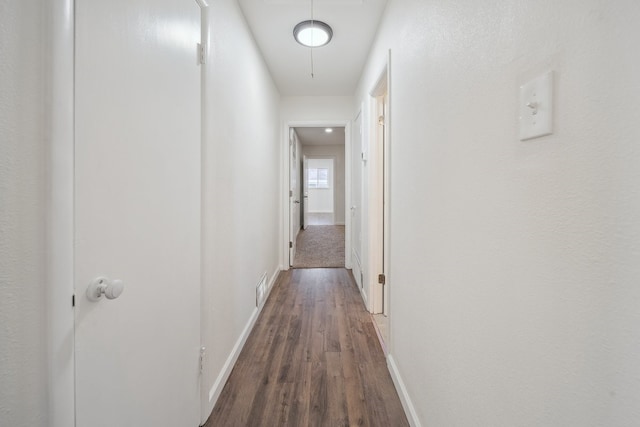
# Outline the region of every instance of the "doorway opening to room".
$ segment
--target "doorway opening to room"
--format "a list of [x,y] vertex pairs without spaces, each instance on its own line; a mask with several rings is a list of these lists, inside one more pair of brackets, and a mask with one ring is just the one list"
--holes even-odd
[[389,194],[390,190],[389,155],[390,132],[389,95],[389,74],[387,65],[370,93],[370,109],[372,118],[370,132],[370,185],[371,189],[369,202],[370,214],[370,267],[372,306],[372,316],[380,339],[385,351],[390,338],[390,322],[389,255]]
[[346,144],[346,125],[337,126],[333,125],[311,126],[290,126],[288,130],[289,142],[289,258],[289,266],[295,268],[336,268],[347,267],[345,260],[347,242],[345,230],[348,226],[346,214],[347,197]]
[[[302,230],[307,229],[311,226],[344,226],[344,221],[340,222],[336,220],[336,206],[339,202],[335,199],[339,196],[340,191],[337,187],[335,165],[336,167],[336,157],[316,156],[303,155],[303,162],[303,198],[301,203],[303,203]],[[306,173],[306,181],[304,178]]]

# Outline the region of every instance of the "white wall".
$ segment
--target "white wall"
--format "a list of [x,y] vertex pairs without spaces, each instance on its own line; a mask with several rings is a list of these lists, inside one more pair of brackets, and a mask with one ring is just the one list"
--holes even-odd
[[364,293],[364,298],[368,300],[366,291],[362,286],[364,281],[362,268],[363,252],[362,229],[362,202],[363,198],[362,189],[362,173],[363,169],[362,152],[362,114],[359,114],[354,122],[352,130],[351,161],[351,202],[350,211],[352,223],[352,267],[354,277],[358,286]]
[[207,65],[205,136],[203,151],[204,192],[203,197],[203,278],[205,285],[203,292],[204,324],[203,343],[207,348],[205,374],[206,388],[212,387],[220,374],[234,346],[255,310],[256,285],[266,271],[268,279],[279,269],[280,203],[280,169],[281,147],[279,119],[279,95],[249,32],[236,1],[213,1],[210,8],[211,30],[211,56]]
[[353,119],[353,97],[347,96],[289,96],[282,97],[280,106],[281,110],[281,117],[284,122],[293,121],[334,121],[339,123],[345,121]]
[[[636,426],[640,395],[640,221],[639,78],[640,9],[635,1],[563,0],[491,0],[452,2],[444,0],[391,0],[356,97],[357,109],[380,74],[388,49],[392,49],[391,82],[391,353],[422,425],[440,426]],[[554,135],[526,142],[518,141],[518,86],[550,68],[556,72]]]
[[308,190],[309,196],[308,200],[310,213],[334,213],[334,188],[335,184],[334,175],[334,163],[333,159],[321,159],[316,158],[307,160],[309,169],[328,169],[328,188],[311,188]]
[[3,2],[0,10],[0,117],[0,426],[45,426],[49,424],[47,420],[47,401],[45,279],[45,175],[47,171],[44,140],[46,123],[44,111],[45,103],[44,69],[45,65],[44,48],[46,26],[43,12],[45,4],[39,1],[29,2]]

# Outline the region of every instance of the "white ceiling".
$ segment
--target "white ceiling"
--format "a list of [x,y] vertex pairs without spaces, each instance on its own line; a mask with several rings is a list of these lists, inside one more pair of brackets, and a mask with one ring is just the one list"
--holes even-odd
[[337,95],[348,96],[353,95],[376,32],[383,11],[387,0],[314,0],[314,19],[326,22],[333,28],[333,39],[328,45],[313,49],[314,69],[315,78],[311,78],[310,49],[299,44],[293,39],[293,28],[298,23],[311,18],[311,0],[238,0],[256,41],[262,53],[281,94],[287,96],[320,95]]
[[345,141],[345,127],[334,127],[332,133],[325,132],[325,127],[318,128],[316,127],[296,127],[295,130],[299,138],[302,145],[344,145]]

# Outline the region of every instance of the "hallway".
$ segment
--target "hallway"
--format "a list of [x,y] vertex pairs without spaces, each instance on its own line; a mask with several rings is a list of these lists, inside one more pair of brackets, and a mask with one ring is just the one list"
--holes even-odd
[[[640,136],[640,49],[640,2],[588,0],[340,0],[125,0],[6,0],[0,8],[0,412],[0,426],[32,427],[201,426],[212,415],[209,425],[339,425],[404,423],[396,392],[411,426],[635,427],[640,417]],[[344,269],[289,270],[304,207],[304,158],[335,158],[334,208],[307,210],[334,213],[333,223],[344,227]],[[312,17],[335,30],[330,43],[317,49],[302,45],[293,32]],[[374,314],[389,309],[388,344],[384,360],[365,307]],[[344,128],[344,142],[315,146],[296,133],[314,128],[335,137]],[[328,167],[316,167],[315,189],[326,191],[329,183]]]
[[371,321],[350,273],[343,269],[299,269],[282,272],[239,358],[206,426],[341,426],[356,425],[379,426],[402,426],[408,423],[386,366],[386,361]]

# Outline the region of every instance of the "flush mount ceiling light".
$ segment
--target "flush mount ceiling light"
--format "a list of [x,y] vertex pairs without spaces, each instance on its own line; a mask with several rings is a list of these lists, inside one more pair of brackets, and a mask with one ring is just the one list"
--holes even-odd
[[333,129],[331,128],[326,128],[325,131],[327,133],[332,133],[333,131]]
[[301,44],[307,47],[320,47],[326,45],[331,41],[333,34],[331,27],[327,24],[321,21],[315,20],[308,20],[299,23],[294,27],[293,34],[296,41]]

